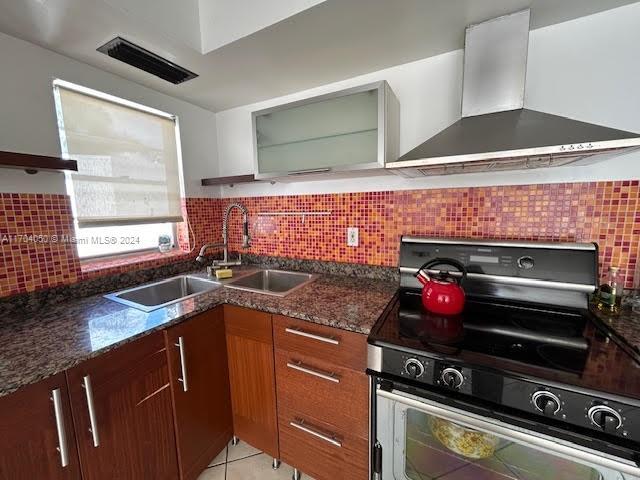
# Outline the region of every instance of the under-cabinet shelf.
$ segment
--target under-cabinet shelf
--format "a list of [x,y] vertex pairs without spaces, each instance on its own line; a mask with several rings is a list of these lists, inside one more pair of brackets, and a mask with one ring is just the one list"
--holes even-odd
[[[255,179],[255,175],[251,174],[246,175],[241,175],[218,177],[214,177],[201,179],[201,186],[214,186],[227,185],[232,186],[235,184],[245,183],[260,182],[264,180]],[[275,183],[273,180],[269,183]]]
[[74,160],[68,160],[56,157],[4,151],[0,151],[0,167],[7,168],[24,169],[29,173],[35,173],[40,170],[67,171],[78,171],[77,162]]

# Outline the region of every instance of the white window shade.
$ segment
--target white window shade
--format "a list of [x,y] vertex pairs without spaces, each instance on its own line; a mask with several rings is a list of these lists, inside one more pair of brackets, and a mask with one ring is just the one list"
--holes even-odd
[[79,227],[89,227],[182,221],[181,196],[181,176],[175,118],[135,108],[116,102],[56,85],[58,97],[58,113],[63,151],[78,162],[78,172],[70,174],[75,204],[75,215]]

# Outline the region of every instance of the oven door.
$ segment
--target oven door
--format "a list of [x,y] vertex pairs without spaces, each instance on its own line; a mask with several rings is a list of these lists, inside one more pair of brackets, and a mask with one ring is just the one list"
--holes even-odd
[[389,392],[378,389],[376,395],[376,437],[382,450],[381,475],[382,480],[556,480],[640,480],[640,470],[634,463],[585,448],[581,446],[489,418],[480,416],[395,390]]

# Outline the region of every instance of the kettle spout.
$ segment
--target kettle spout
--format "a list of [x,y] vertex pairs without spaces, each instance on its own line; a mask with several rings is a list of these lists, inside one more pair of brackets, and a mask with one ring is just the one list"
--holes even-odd
[[430,277],[424,272],[421,270],[417,271],[414,275],[417,279],[423,286],[427,284],[427,283],[431,281]]

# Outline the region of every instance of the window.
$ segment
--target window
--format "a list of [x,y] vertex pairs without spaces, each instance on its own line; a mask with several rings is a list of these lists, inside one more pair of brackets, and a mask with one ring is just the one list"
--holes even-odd
[[159,236],[166,234],[175,245],[175,223],[183,221],[181,204],[182,179],[179,136],[177,117],[166,113],[60,80],[54,80],[54,92],[62,154],[78,161],[78,171],[67,174],[67,191],[71,197],[76,230],[76,240],[79,256],[83,258],[126,253],[158,247]]

